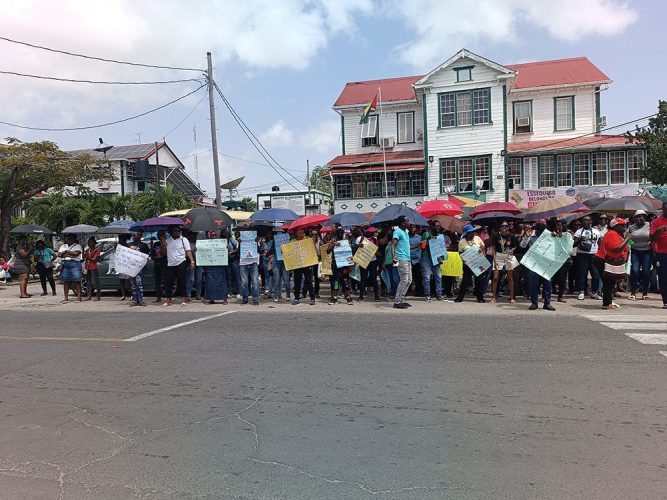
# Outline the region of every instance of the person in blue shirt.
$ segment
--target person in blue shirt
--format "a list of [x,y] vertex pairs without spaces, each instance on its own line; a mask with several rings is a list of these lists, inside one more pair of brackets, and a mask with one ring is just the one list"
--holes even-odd
[[53,277],[55,253],[53,249],[47,246],[43,239],[36,242],[36,248],[33,253],[36,265],[36,268],[39,275],[41,286],[43,291],[42,296],[48,295],[46,283],[48,282],[51,288],[53,297],[56,295],[56,287],[54,277]]
[[407,217],[403,216],[396,220],[397,226],[394,230],[392,238],[392,245],[393,265],[398,267],[399,283],[394,301],[394,308],[401,309],[405,309],[410,306],[404,301],[406,293],[412,281],[412,271],[410,245],[408,232],[409,222]]

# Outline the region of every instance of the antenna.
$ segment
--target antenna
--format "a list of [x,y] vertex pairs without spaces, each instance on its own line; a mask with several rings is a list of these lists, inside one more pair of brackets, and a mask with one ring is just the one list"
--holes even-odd
[[245,178],[245,176],[229,181],[221,185],[221,189],[229,190],[229,201],[233,201],[234,195],[239,196],[237,188],[242,182]]

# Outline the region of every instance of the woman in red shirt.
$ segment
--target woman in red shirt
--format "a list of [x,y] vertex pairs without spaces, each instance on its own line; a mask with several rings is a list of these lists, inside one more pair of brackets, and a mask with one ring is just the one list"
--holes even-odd
[[87,299],[89,302],[92,298],[93,287],[95,288],[96,296],[96,301],[100,301],[101,297],[100,280],[99,275],[98,264],[101,254],[100,250],[96,245],[96,239],[91,236],[88,241],[88,245],[84,253],[84,257],[87,280]]
[[613,302],[613,295],[616,282],[613,278],[609,278],[604,272],[605,266],[605,261],[618,261],[626,262],[628,255],[628,248],[627,243],[630,239],[630,235],[627,231],[627,223],[624,219],[618,218],[614,218],[609,225],[610,230],[605,234],[594,257],[593,262],[600,274],[603,280],[603,309],[616,309],[621,306]]

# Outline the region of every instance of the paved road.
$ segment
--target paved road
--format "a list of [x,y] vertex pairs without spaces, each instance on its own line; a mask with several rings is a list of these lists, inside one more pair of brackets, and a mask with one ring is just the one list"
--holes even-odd
[[[408,314],[387,309],[383,315],[337,305],[324,315],[305,306],[282,311],[235,306],[166,314],[156,309],[132,315],[113,307],[91,311],[69,307],[43,312],[3,310],[0,338],[0,497],[13,499],[232,498],[542,499],[593,498],[608,499],[667,498],[667,358],[661,354],[667,347],[640,341],[625,334],[659,335],[667,329],[667,315],[658,310],[646,323],[623,326],[628,315],[582,317],[518,311],[511,314],[487,315],[450,312],[446,315]],[[236,312],[171,329],[164,328],[225,311]],[[151,335],[133,342],[122,341],[148,331]]]

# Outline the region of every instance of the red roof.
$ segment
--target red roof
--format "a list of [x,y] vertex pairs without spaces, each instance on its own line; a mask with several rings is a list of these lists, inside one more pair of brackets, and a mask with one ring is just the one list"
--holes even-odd
[[380,87],[382,94],[382,102],[403,101],[416,99],[412,86],[416,82],[422,77],[419,76],[404,77],[364,81],[347,83],[333,107],[350,106],[370,103]]
[[543,140],[521,142],[508,144],[508,152],[523,152],[535,150],[547,150],[577,147],[595,147],[615,145],[624,145],[628,143],[627,139],[623,136],[615,135],[592,135],[594,136],[581,137],[569,139]]
[[508,65],[506,67],[518,72],[513,89],[519,89],[563,85],[611,82],[610,78],[600,70],[585,57]]
[[[365,165],[378,164],[383,164],[385,159],[382,153],[366,153],[362,154],[354,154],[337,156],[327,164],[332,167],[342,165],[354,165],[361,164]],[[409,151],[404,151],[386,152],[386,163],[394,163],[424,161],[423,150],[411,150]]]
[[[355,166],[333,167],[329,170],[337,174],[346,173],[371,172],[384,171],[384,165],[375,165],[371,166]],[[386,167],[387,171],[421,170],[425,169],[422,161],[421,163],[399,164],[388,164]]]

